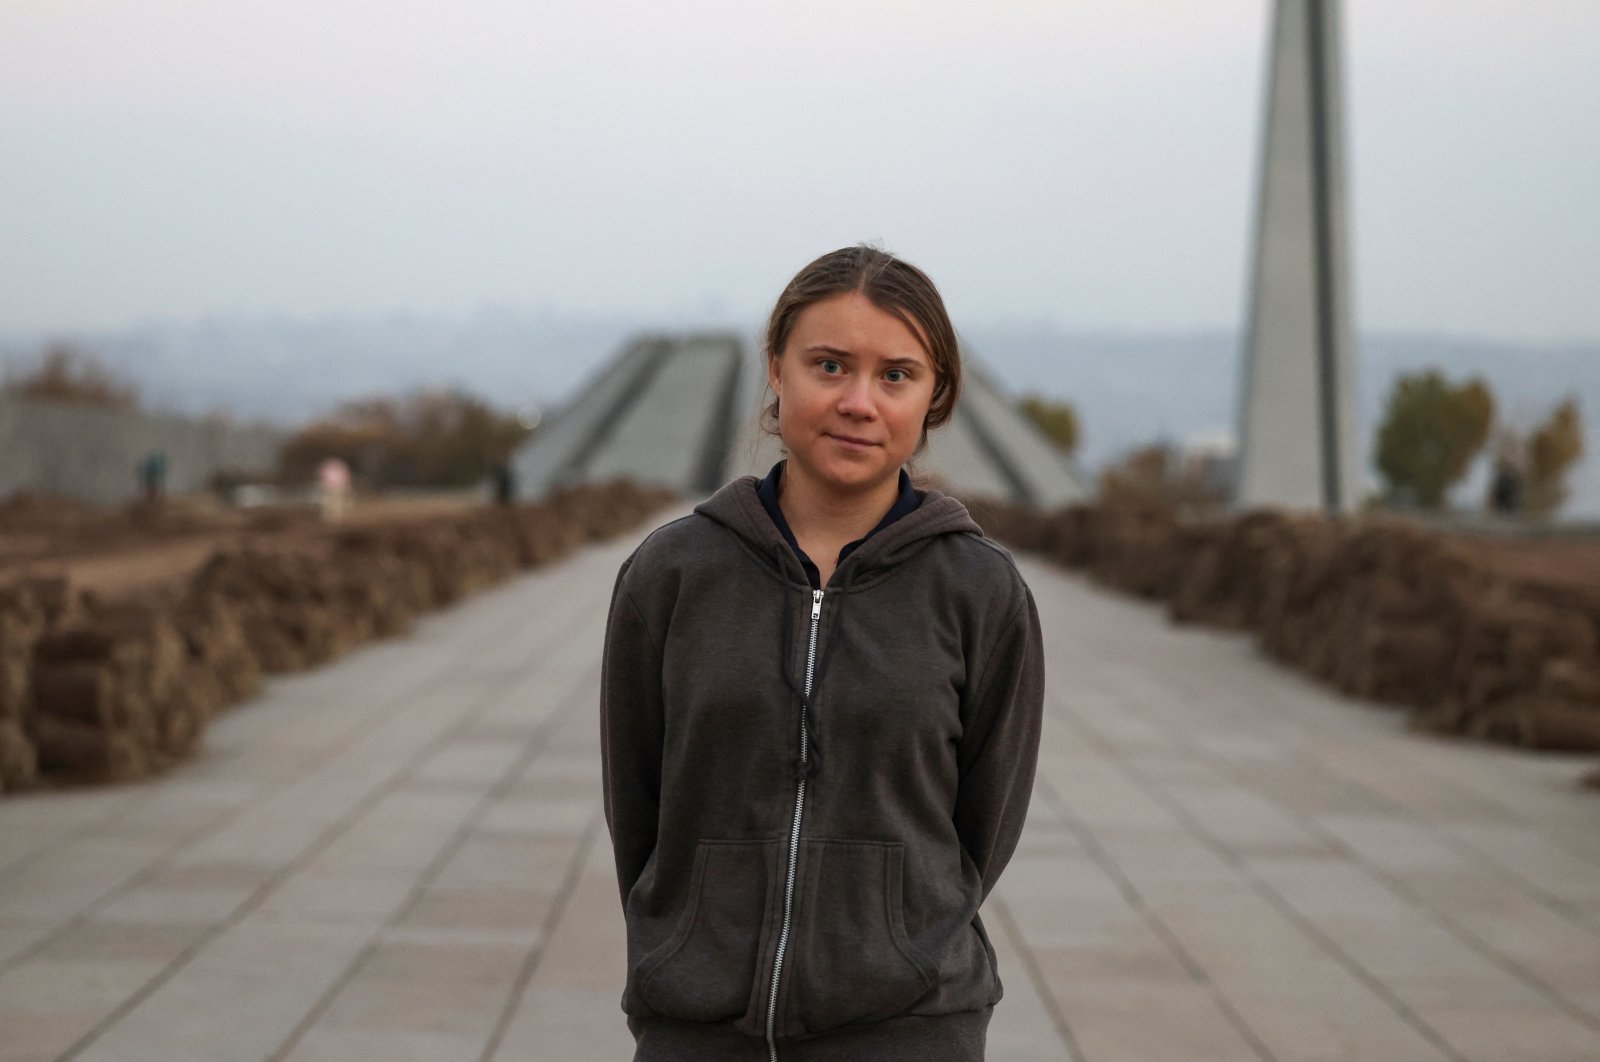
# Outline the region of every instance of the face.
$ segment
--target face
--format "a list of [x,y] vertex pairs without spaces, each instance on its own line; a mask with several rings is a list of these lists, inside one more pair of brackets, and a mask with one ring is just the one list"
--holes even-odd
[[936,385],[932,363],[918,334],[894,315],[879,308],[859,292],[835,295],[806,307],[797,318],[781,356],[769,358],[769,381],[779,400],[779,430],[789,454],[789,469],[828,493],[846,495],[870,492],[897,478],[898,471],[916,450]]

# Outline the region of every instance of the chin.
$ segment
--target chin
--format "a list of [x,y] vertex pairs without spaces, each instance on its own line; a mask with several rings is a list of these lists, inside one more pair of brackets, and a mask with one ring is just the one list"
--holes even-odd
[[813,472],[823,481],[841,490],[858,490],[875,486],[885,479],[892,479],[898,471],[898,465],[886,467],[884,456],[875,454],[873,460],[847,461],[829,460],[812,465]]

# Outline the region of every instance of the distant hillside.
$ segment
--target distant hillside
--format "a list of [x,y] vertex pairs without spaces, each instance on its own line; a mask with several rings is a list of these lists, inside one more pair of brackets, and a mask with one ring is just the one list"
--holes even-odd
[[[674,323],[487,310],[469,317],[452,319],[404,315],[301,320],[238,318],[74,337],[138,380],[150,405],[191,413],[227,408],[237,415],[294,424],[352,396],[401,390],[425,383],[462,385],[506,407],[559,403],[618,351],[628,335]],[[1238,339],[1223,331],[1168,335],[1094,334],[1037,326],[999,325],[966,329],[965,336],[975,354],[1014,392],[1035,390],[1074,401],[1084,417],[1084,463],[1091,469],[1130,447],[1160,438],[1180,441],[1232,431],[1240,358]],[[1588,428],[1589,454],[1574,479],[1573,515],[1600,516],[1600,345],[1532,346],[1380,333],[1363,336],[1360,346],[1362,440],[1368,446],[1385,397],[1397,374],[1437,365],[1455,377],[1481,373],[1490,383],[1506,414],[1523,426],[1536,422],[1566,393],[1578,396]],[[31,357],[45,336],[0,335],[0,358]],[[1457,493],[1456,503],[1471,506],[1482,496],[1482,468]]]

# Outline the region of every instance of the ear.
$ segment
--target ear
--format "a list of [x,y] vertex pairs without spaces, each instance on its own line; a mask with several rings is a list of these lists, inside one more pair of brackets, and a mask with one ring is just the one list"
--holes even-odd
[[767,357],[768,381],[774,396],[781,396],[781,385],[780,360],[778,356],[769,353]]

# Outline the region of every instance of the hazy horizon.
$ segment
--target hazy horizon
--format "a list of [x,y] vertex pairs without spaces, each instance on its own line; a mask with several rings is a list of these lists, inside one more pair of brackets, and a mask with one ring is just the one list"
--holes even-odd
[[[343,400],[408,393],[420,387],[455,387],[487,399],[500,410],[558,409],[620,353],[630,336],[670,324],[661,320],[533,315],[502,309],[456,318],[400,315],[322,319],[214,319],[208,323],[78,337],[121,374],[137,382],[145,407],[193,415],[227,411],[237,420],[264,418],[288,428],[329,413]],[[1139,334],[1063,330],[1047,323],[1015,322],[961,329],[968,353],[1010,394],[1033,392],[1074,404],[1084,431],[1078,457],[1086,468],[1100,467],[1132,448],[1158,441],[1212,445],[1233,435],[1243,338],[1235,329]],[[1524,432],[1543,420],[1560,399],[1577,397],[1586,424],[1600,422],[1600,343],[1539,345],[1495,343],[1442,336],[1365,331],[1357,335],[1358,439],[1369,456],[1374,426],[1397,375],[1434,367],[1458,382],[1474,374],[1485,378],[1496,398],[1498,422]],[[1600,456],[1593,445],[1570,477],[1574,495],[1565,518],[1600,518]],[[34,338],[0,331],[0,359],[25,364],[38,353]],[[757,321],[734,328],[747,348],[747,369],[756,370]],[[1481,462],[1456,494],[1468,503],[1481,495],[1486,466]]]
[[[539,361],[549,383],[521,396],[557,406],[583,378],[607,364],[632,337],[645,333],[727,332],[739,336],[754,356],[764,320],[692,314],[643,316],[618,313],[569,314],[546,308],[528,310],[500,305],[461,314],[404,311],[297,316],[286,314],[218,314],[192,321],[149,321],[120,329],[0,329],[0,379],[28,369],[51,344],[62,342],[96,356],[134,383],[153,356],[169,374],[185,362],[211,376],[248,378],[252,372],[291,359],[326,365],[329,381],[339,377],[327,360],[349,341],[371,370],[380,369],[386,348],[395,356],[393,390],[460,385],[487,394],[482,375],[499,371],[508,379],[521,379],[520,360]],[[1096,343],[1198,350],[1229,359],[1231,368],[1242,370],[1244,333],[1241,325],[1152,330],[1064,326],[1040,319],[1019,318],[956,324],[967,352],[1000,373],[1002,387],[1070,400],[1073,380],[1014,374],[1016,359],[1006,352],[1060,341],[1079,346]],[[1358,328],[1354,337],[1358,376],[1363,374],[1365,351],[1403,347],[1438,350],[1438,367],[1452,377],[1481,371],[1485,357],[1593,357],[1600,371],[1600,339],[1512,341],[1438,331]],[[142,391],[149,407],[193,414],[202,410],[194,401],[166,399],[161,391]],[[1558,394],[1573,391],[1556,379],[1546,379],[1539,389]],[[1600,400],[1600,376],[1595,387],[1577,391],[1591,402]],[[327,409],[355,392],[329,393]],[[461,374],[463,364],[481,378],[476,384]],[[1458,351],[1468,352],[1464,364],[1451,364]],[[519,400],[504,394],[508,408]]]

